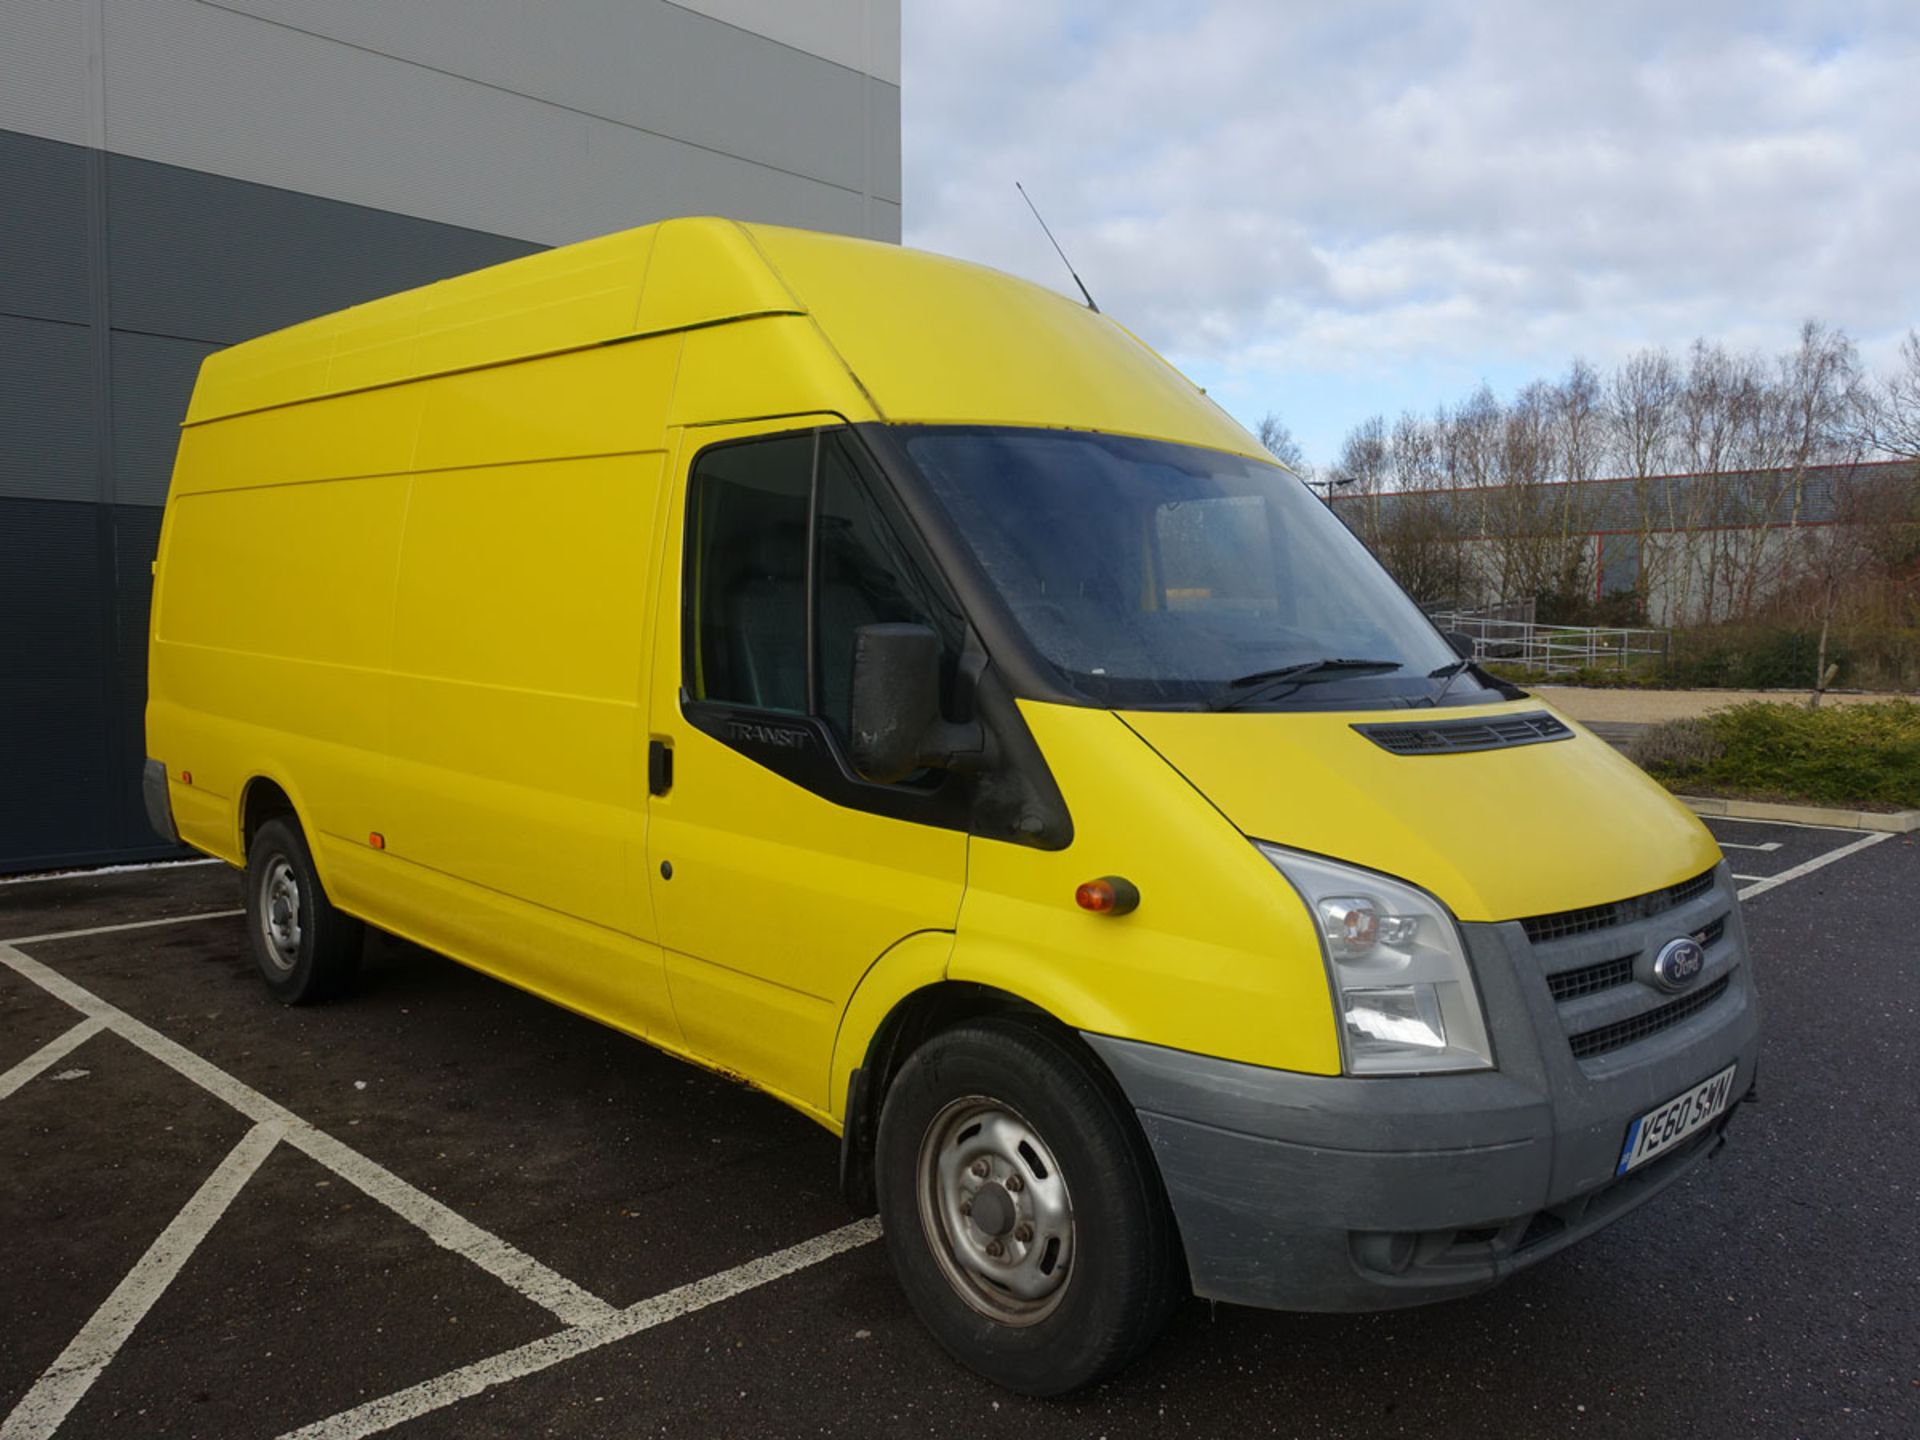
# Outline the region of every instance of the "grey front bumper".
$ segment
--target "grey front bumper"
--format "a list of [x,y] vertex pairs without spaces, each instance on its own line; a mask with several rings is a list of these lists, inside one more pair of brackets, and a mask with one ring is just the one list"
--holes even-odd
[[1727,980],[1716,999],[1672,1027],[1582,1061],[1570,1048],[1566,1007],[1553,1000],[1537,954],[1519,923],[1463,925],[1495,1048],[1497,1071],[1407,1078],[1324,1077],[1266,1069],[1093,1034],[1087,1035],[1139,1114],[1179,1223],[1196,1294],[1229,1302],[1303,1311],[1373,1310],[1423,1303],[1474,1292],[1596,1230],[1697,1167],[1718,1144],[1726,1116],[1672,1152],[1616,1179],[1614,1173],[1631,1119],[1737,1062],[1736,1097],[1753,1085],[1759,1040],[1759,1012],[1736,901],[1723,865],[1710,894],[1611,937],[1646,946],[1724,915],[1726,925],[1696,990]]

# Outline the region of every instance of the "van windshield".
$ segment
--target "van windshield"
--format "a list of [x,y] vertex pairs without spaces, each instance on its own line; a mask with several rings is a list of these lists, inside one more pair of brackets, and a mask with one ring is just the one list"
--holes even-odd
[[1320,709],[1427,704],[1443,693],[1448,704],[1499,699],[1471,674],[1454,675],[1458,656],[1358,540],[1297,477],[1275,465],[1204,448],[1089,433],[977,427],[900,427],[895,434],[1017,624],[1072,688],[1098,702],[1115,706]]

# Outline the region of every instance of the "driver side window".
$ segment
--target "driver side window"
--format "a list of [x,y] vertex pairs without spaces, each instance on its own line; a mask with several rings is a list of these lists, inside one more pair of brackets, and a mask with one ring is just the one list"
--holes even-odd
[[783,714],[815,716],[825,721],[844,744],[848,737],[853,638],[860,626],[897,621],[930,625],[944,638],[950,671],[961,632],[958,612],[930,580],[902,525],[889,515],[864,458],[844,434],[824,430],[717,446],[697,459],[690,481],[688,508],[687,689],[691,698]]

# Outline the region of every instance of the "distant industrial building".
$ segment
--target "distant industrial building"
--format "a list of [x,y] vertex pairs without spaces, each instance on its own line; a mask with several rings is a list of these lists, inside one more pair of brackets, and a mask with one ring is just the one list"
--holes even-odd
[[1781,469],[1335,495],[1333,506],[1423,604],[1453,608],[1526,600],[1550,583],[1577,585],[1596,602],[1611,596],[1636,595],[1647,622],[1661,626],[1709,622],[1752,610],[1808,574],[1808,565],[1836,527],[1873,527],[1916,516],[1920,463],[1899,461]]

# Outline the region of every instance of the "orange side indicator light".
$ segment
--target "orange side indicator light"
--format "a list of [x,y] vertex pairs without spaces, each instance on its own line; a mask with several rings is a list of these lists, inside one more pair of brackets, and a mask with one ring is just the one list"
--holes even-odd
[[384,850],[386,843],[383,834],[379,832],[370,832],[368,843],[375,850]]
[[1129,880],[1118,876],[1106,876],[1081,884],[1075,891],[1075,901],[1080,907],[1092,913],[1113,916],[1125,915],[1137,909],[1140,902],[1140,891]]
[[182,769],[180,777],[183,785],[191,786],[193,782],[192,773],[188,770]]

